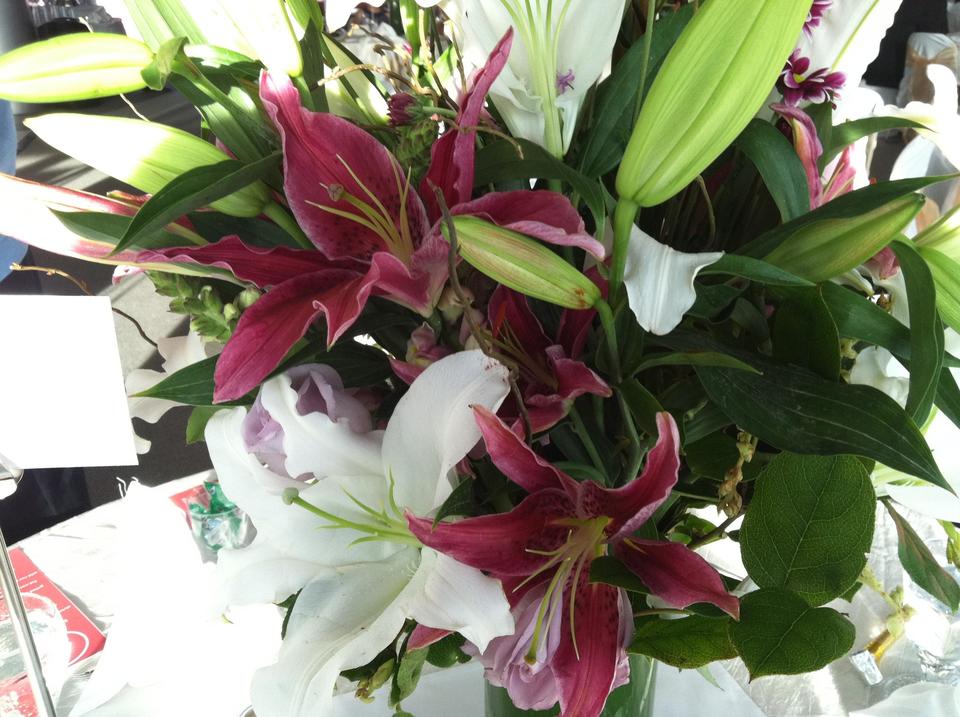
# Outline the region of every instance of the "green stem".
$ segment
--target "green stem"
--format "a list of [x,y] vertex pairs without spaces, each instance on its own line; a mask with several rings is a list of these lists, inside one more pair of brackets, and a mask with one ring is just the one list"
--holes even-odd
[[595,308],[598,312],[604,332],[606,336],[611,367],[611,371],[615,379],[615,383],[619,384],[622,379],[619,355],[619,349],[616,331],[614,315],[610,306],[606,301],[601,300],[596,303]]
[[633,480],[639,475],[643,452],[642,453],[639,435],[633,417],[632,412],[625,398],[621,392],[616,392],[619,405],[627,431],[630,442],[630,450],[625,473],[625,483]]
[[635,114],[635,121],[639,117],[646,91],[646,82],[649,70],[649,64],[652,47],[653,32],[653,28],[656,12],[656,0],[648,0],[647,10],[646,25],[644,36],[643,58]]
[[606,468],[598,451],[595,444],[590,436],[586,426],[576,407],[572,406],[569,414],[572,420],[576,432],[580,438],[595,468],[606,477]]
[[301,97],[301,101],[304,107],[311,111],[316,111],[316,108],[312,93],[303,75],[302,74],[291,79],[297,88]]
[[283,208],[275,202],[271,202],[264,210],[264,214],[272,220],[280,227],[289,234],[300,247],[310,250],[315,250],[314,246],[291,215]]
[[624,277],[627,252],[635,220],[641,208],[635,202],[621,198],[616,207],[614,215],[614,240],[609,279],[610,284],[609,299],[614,305],[618,300]]

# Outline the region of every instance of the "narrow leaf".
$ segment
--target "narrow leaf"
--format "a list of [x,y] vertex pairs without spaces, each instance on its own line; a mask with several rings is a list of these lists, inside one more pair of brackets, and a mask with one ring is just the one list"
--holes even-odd
[[810,190],[804,167],[794,148],[784,135],[770,123],[759,119],[754,119],[736,141],[736,146],[744,152],[758,169],[780,212],[783,221],[787,222],[810,212]]
[[813,286],[812,282],[802,278],[762,260],[747,256],[736,254],[726,254],[720,260],[700,271],[700,276],[717,275],[729,275],[744,278],[759,283],[778,286]]

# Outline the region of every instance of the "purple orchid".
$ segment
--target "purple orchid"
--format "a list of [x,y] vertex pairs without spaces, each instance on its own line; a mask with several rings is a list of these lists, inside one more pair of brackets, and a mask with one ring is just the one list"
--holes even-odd
[[788,60],[776,87],[783,94],[786,105],[796,106],[805,101],[819,104],[834,101],[838,92],[845,86],[845,75],[840,72],[832,72],[826,67],[811,72],[811,59],[801,56],[799,50],[795,50]]
[[623,488],[610,490],[590,481],[578,482],[539,457],[503,422],[487,409],[473,409],[493,464],[531,495],[509,513],[439,523],[407,513],[408,527],[423,544],[500,579],[509,593],[518,625],[514,636],[492,641],[483,656],[491,680],[506,687],[517,706],[544,707],[559,701],[564,717],[598,717],[612,688],[624,677],[625,637],[632,624],[626,592],[616,587],[588,580],[593,558],[611,552],[659,598],[672,607],[683,608],[698,602],[712,603],[736,618],[739,614],[739,601],[727,592],[718,573],[701,557],[680,543],[636,538],[633,533],[648,521],[676,485],[679,466],[679,433],[671,415],[658,414],[659,438],[640,477]]

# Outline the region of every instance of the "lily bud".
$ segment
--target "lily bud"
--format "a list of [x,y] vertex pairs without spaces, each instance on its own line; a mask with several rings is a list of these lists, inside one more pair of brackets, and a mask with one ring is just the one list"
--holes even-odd
[[[453,218],[460,252],[464,259],[481,273],[510,288],[529,296],[571,309],[585,309],[591,307],[602,298],[600,290],[590,279],[548,248],[531,238],[475,217],[458,216]],[[448,227],[443,225],[444,236],[449,240]]]
[[940,219],[915,237],[914,242],[919,247],[926,247],[941,252],[955,261],[960,260],[960,204],[950,210]]
[[811,282],[818,283],[832,279],[864,263],[884,248],[903,231],[924,205],[924,197],[918,194],[909,194],[868,213],[848,218],[826,219],[802,225],[764,258],[764,260]]
[[[184,131],[157,123],[125,118],[64,113],[56,113],[29,119],[24,123],[44,141],[60,151],[102,172],[149,194],[155,194],[175,178],[192,169],[228,160],[229,156],[213,145]],[[230,216],[250,217],[260,215],[270,200],[269,190],[262,182],[258,181],[211,204],[212,208]]]
[[18,102],[38,103],[75,101],[116,95],[143,89],[147,85],[140,73],[154,61],[154,54],[143,42],[121,35],[102,33],[75,33],[24,46],[0,56],[0,98]]
[[737,138],[767,99],[801,33],[810,8],[810,0],[714,0],[702,6],[669,53],[646,98],[617,176],[617,190],[621,198],[642,206],[658,205],[676,194],[706,168]]
[[286,74],[292,77],[299,77],[303,71],[303,60],[298,40],[294,32],[285,4],[282,0],[227,0],[220,3],[222,8],[246,43],[252,47],[257,56],[269,71]]

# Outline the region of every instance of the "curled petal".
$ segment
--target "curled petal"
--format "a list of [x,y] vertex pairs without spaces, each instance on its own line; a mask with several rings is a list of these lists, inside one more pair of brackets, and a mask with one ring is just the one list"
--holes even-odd
[[699,271],[722,258],[723,252],[703,253],[682,253],[660,243],[635,226],[628,247],[624,280],[630,306],[642,328],[657,335],[666,335],[678,326],[686,312],[693,307],[696,300],[694,281]]
[[615,554],[653,593],[672,607],[681,609],[696,603],[711,603],[735,618],[739,618],[739,600],[727,592],[719,573],[699,555],[682,544],[660,541],[632,539],[621,541],[615,549]]
[[363,310],[377,277],[374,269],[366,275],[339,269],[332,269],[302,275],[284,282],[265,294],[242,315],[233,336],[226,345],[217,364],[215,375],[215,401],[220,402],[239,399],[263,381],[278,365],[291,347],[302,338],[312,323],[322,314],[327,318],[327,343],[332,345],[353,323]]
[[775,104],[771,108],[787,120],[792,130],[794,146],[806,173],[810,196],[811,208],[818,208],[823,202],[823,185],[819,165],[819,161],[823,153],[823,148],[814,123],[811,117],[801,109],[783,104]]

